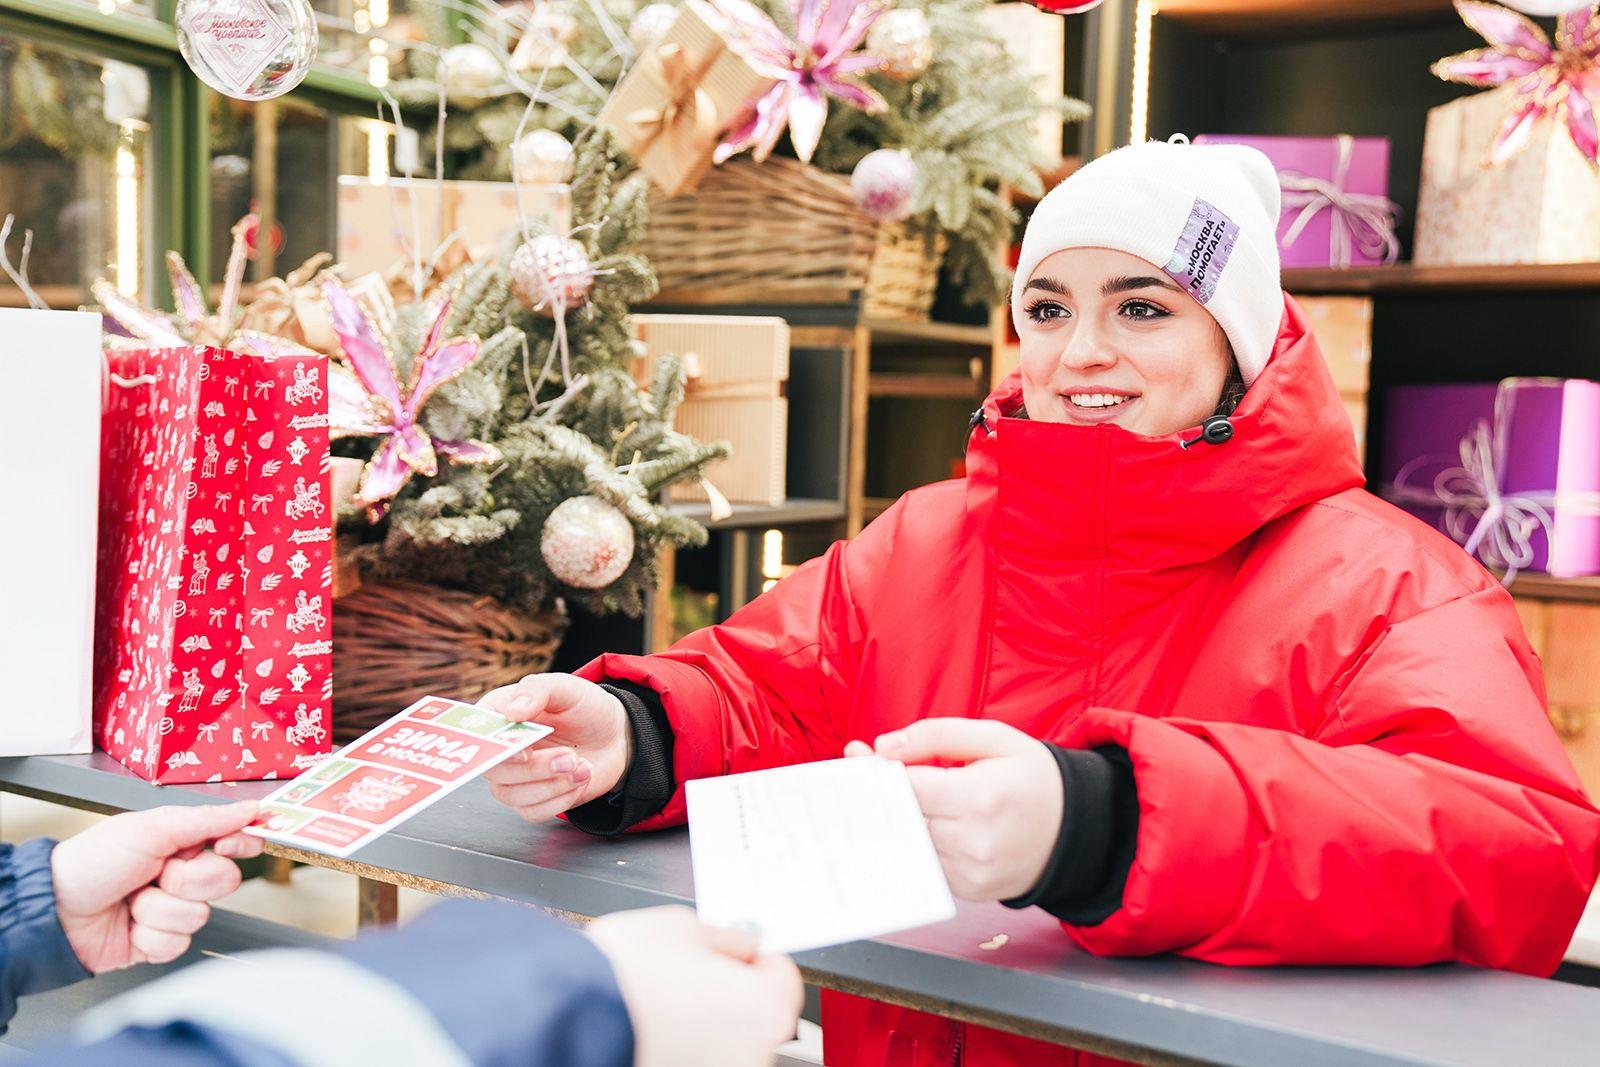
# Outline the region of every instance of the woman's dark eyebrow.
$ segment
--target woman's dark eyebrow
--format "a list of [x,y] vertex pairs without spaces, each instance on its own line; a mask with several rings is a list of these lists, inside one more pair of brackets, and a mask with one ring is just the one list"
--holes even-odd
[[1030,289],[1037,288],[1063,296],[1070,296],[1070,290],[1063,284],[1049,277],[1037,277],[1029,280],[1024,287],[1024,292]]
[[1152,287],[1162,288],[1181,293],[1182,289],[1166,279],[1153,276],[1123,276],[1108,280],[1101,287],[1102,295],[1107,296]]

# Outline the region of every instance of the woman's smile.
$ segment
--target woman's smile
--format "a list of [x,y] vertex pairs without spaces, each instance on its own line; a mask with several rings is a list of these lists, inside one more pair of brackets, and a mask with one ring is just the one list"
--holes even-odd
[[1075,387],[1058,393],[1065,415],[1065,421],[1087,425],[1120,422],[1135,415],[1139,396],[1129,392]]

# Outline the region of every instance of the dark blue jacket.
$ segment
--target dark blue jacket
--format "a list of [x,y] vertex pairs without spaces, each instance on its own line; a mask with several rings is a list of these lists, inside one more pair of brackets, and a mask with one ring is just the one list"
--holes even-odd
[[[133,1067],[301,1067],[341,1061],[339,1041],[355,1041],[358,1052],[342,1054],[342,1062],[359,1062],[369,1051],[376,1060],[497,1067],[628,1067],[634,1056],[632,1028],[610,964],[588,938],[533,909],[502,903],[445,901],[403,929],[367,935],[333,952],[279,950],[197,965],[112,1001],[85,1020],[79,1043],[46,1051],[29,1063]],[[0,1020],[10,1019],[18,997],[86,977],[55,918],[49,863],[50,841],[0,850]],[[387,1041],[390,1055],[377,1055]]]
[[37,838],[16,846],[0,843],[0,1034],[16,1012],[18,997],[59,988],[90,976],[69,944],[57,918],[50,859],[56,841]]

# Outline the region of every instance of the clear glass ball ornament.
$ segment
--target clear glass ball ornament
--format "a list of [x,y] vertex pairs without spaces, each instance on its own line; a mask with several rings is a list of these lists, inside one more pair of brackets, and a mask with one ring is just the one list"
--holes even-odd
[[887,12],[876,21],[868,32],[866,47],[868,53],[880,56],[884,61],[881,73],[901,81],[918,77],[928,70],[934,57],[934,46],[931,27],[926,15],[922,11],[914,9],[895,9]]
[[231,98],[252,101],[272,99],[290,91],[303,81],[316,54],[318,34],[314,13],[309,0],[179,0],[176,11],[176,28],[180,53],[193,72],[209,87]]

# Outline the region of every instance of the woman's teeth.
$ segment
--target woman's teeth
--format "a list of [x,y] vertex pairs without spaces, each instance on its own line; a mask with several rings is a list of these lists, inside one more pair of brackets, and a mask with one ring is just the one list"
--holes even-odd
[[1102,394],[1070,394],[1067,399],[1075,406],[1085,408],[1100,408],[1113,406],[1123,403],[1132,398],[1124,395]]

